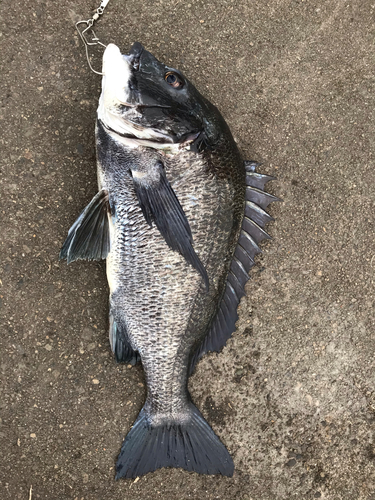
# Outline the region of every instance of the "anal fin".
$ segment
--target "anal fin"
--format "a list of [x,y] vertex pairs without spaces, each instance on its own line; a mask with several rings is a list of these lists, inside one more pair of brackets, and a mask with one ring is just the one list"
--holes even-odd
[[112,314],[110,314],[109,338],[112,351],[114,353],[116,361],[119,363],[127,363],[133,366],[141,360],[139,353],[132,348],[130,344],[127,332],[126,326],[121,321],[117,322],[114,318]]

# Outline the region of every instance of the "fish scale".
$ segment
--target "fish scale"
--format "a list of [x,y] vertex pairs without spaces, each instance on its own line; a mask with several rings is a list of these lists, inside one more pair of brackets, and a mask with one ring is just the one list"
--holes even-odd
[[[217,285],[213,284],[209,294],[201,294],[202,299],[197,302],[196,295],[201,279],[179,254],[170,251],[157,229],[148,226],[139,208],[130,175],[121,163],[116,165],[112,157],[107,165],[105,158],[98,165],[101,188],[108,190],[116,201],[116,219],[111,251],[107,258],[109,282],[117,282],[117,288],[110,293],[111,310],[119,311],[127,330],[132,348],[140,353],[147,380],[149,412],[153,420],[158,419],[157,413],[164,415],[174,414],[177,409],[187,412],[187,384],[188,358],[198,333],[202,339],[209,319],[214,313],[216,308]],[[217,187],[205,172],[210,165],[192,153],[186,153],[181,157],[168,159],[166,166],[170,181],[182,205],[191,226],[195,248],[206,265],[208,273],[217,274],[217,261],[224,267],[228,251],[222,243],[229,237],[222,230],[222,225],[216,224],[217,233],[204,221],[222,221],[224,199],[232,200],[229,190],[225,196],[222,186]],[[137,162],[138,156],[145,153],[138,151],[128,155],[127,166]],[[191,178],[200,180],[199,187],[191,182]],[[194,194],[194,207],[189,201]],[[129,206],[138,208],[129,213]],[[232,217],[230,212],[227,216],[231,221]],[[177,337],[175,332],[182,332]],[[224,184],[219,178],[218,183]]]

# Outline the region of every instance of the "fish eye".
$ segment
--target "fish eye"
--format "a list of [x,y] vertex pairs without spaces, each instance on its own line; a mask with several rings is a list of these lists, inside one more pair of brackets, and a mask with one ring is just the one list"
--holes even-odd
[[173,72],[167,72],[165,76],[165,80],[168,84],[174,88],[179,89],[181,89],[182,88],[184,83],[181,77],[177,74]]

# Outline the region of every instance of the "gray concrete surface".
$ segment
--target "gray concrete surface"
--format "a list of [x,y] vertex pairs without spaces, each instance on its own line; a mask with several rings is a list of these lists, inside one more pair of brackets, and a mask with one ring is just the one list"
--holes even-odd
[[179,470],[163,469],[136,481],[114,481],[114,464],[123,438],[141,408],[145,390],[142,369],[115,365],[107,340],[107,289],[104,263],[58,263],[58,251],[74,219],[95,193],[94,119],[101,80],[89,72],[72,20],[88,17],[96,2],[80,0],[3,2],[1,16],[1,287],[0,499],[152,500],[217,499],[259,500],[317,498],[334,500],[375,499],[374,300],[374,3],[366,0],[320,2],[316,0],[220,1],[112,0],[96,31],[105,42],[115,42],[125,50],[137,39],[161,59],[182,69],[201,91],[221,109],[247,159],[263,160],[263,171],[280,179],[269,188],[285,201],[270,208],[277,221],[268,227],[274,240],[264,246],[241,306],[237,332],[221,354],[206,356],[189,383],[194,400],[232,453],[237,468],[233,478],[205,477]]

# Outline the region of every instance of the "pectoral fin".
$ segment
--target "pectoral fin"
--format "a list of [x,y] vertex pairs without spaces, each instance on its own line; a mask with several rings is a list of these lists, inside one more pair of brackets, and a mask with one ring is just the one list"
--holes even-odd
[[108,214],[110,210],[108,198],[108,192],[102,189],[85,208],[68,232],[68,236],[61,249],[59,259],[67,259],[68,264],[78,259],[97,260],[106,258],[110,249],[110,240]]
[[204,280],[207,291],[210,283],[204,266],[197,255],[192,245],[192,235],[189,223],[176,195],[169,183],[164,170],[163,164],[159,161],[155,161],[152,166],[141,170],[132,170],[133,179],[137,197],[144,216],[146,220],[151,226],[153,221],[168,245],[172,250],[177,251],[199,272]]

